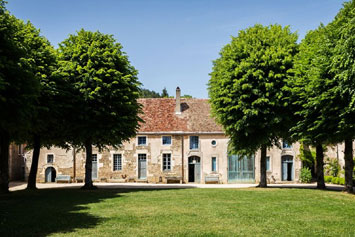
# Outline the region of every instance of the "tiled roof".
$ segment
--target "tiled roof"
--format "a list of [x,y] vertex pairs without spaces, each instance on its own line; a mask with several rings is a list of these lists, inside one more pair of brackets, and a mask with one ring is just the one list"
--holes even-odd
[[210,106],[207,99],[199,99],[181,98],[181,114],[175,114],[175,107],[176,103],[174,98],[145,98],[143,99],[139,99],[139,103],[143,104],[143,113],[140,117],[146,122],[141,124],[139,132],[147,132],[151,133],[158,132],[183,132],[190,133],[188,132],[199,133],[223,133],[222,127],[215,122],[214,118],[211,117],[210,110]]

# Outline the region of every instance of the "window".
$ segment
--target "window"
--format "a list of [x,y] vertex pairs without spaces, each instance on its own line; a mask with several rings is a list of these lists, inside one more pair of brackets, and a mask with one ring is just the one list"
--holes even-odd
[[120,154],[114,154],[113,157],[113,170],[116,171],[122,170],[122,155]]
[[269,171],[271,170],[270,165],[270,156],[267,156],[266,159],[266,170]]
[[163,154],[163,171],[170,171],[171,169],[171,154]]
[[190,136],[190,149],[198,149],[199,147],[199,137],[197,136]]
[[143,146],[147,145],[147,137],[145,136],[138,136],[138,146]]
[[92,160],[93,162],[97,162],[97,154],[92,154]]
[[216,146],[217,144],[216,140],[212,140],[211,143],[212,146]]
[[162,144],[165,145],[171,145],[172,138],[170,137],[172,136],[162,136]]
[[47,163],[53,163],[54,161],[54,155],[52,154],[47,154]]
[[217,169],[217,158],[216,157],[212,157],[211,163],[212,163],[211,171],[214,172],[218,171],[217,170],[216,167]]
[[292,145],[287,142],[289,141],[283,141],[282,148],[287,149],[293,148],[292,147]]

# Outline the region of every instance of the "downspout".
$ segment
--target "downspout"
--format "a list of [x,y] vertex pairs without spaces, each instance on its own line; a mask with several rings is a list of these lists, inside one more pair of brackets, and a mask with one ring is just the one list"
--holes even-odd
[[184,181],[184,135],[181,135],[181,142],[182,150],[181,148],[182,152],[181,154],[182,160],[182,183],[186,183]]

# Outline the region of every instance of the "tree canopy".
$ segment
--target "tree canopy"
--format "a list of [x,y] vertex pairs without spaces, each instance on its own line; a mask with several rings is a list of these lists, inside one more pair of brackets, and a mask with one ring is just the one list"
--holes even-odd
[[39,83],[36,77],[36,61],[32,49],[33,38],[35,34],[30,23],[25,23],[9,13],[5,8],[3,1],[0,1],[0,109],[1,113],[0,120],[0,192],[8,192],[8,157],[9,145],[11,141],[17,140],[28,134],[31,128],[30,120],[34,107],[35,102],[39,94]]
[[[288,131],[292,121],[292,115],[289,100],[289,91],[287,87],[287,81],[292,72],[294,55],[298,52],[297,43],[297,34],[290,31],[289,27],[282,27],[278,25],[263,26],[256,25],[239,32],[238,37],[232,37],[232,41],[221,50],[219,59],[215,60],[209,83],[209,93],[212,112],[218,122],[222,124],[226,133],[230,138],[230,144],[234,152],[241,154],[254,154],[258,149],[262,148],[261,170],[266,169],[265,161],[266,157],[266,148],[279,144],[279,139],[288,136]],[[262,185],[266,186],[266,172],[261,174],[263,181]]]
[[238,37],[232,37],[232,41],[223,48],[220,53],[220,58],[214,61],[213,71],[209,83],[209,92],[212,111],[217,120],[223,125],[227,135],[231,137],[231,142],[236,151],[243,154],[254,154],[263,145],[269,147],[278,143],[279,138],[284,136],[290,123],[288,107],[290,103],[285,99],[288,92],[285,88],[293,65],[293,57],[297,53],[296,34],[290,32],[289,27],[282,28],[279,24],[265,27],[259,24],[255,26],[239,32]]
[[92,186],[91,175],[91,146],[93,145],[101,149],[108,145],[117,146],[135,135],[139,126],[141,107],[137,100],[139,96],[139,88],[140,84],[137,78],[137,72],[133,66],[129,63],[127,55],[122,50],[122,45],[116,42],[112,35],[108,35],[97,32],[86,31],[82,29],[61,43],[58,50],[59,56],[59,75],[70,83],[72,87],[71,96],[71,107],[67,111],[69,111],[67,125],[72,129],[68,139],[71,144],[87,148],[87,152],[85,185],[89,188]]

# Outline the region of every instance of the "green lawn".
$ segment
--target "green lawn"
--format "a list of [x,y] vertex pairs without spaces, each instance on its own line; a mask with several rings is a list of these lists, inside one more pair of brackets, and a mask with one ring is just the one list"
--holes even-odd
[[191,189],[149,190],[96,190],[92,191],[61,189],[30,191],[19,191],[6,195],[0,196],[0,236],[45,236],[49,235],[58,236],[66,235],[71,236],[207,236],[263,235],[272,236],[298,235],[307,236],[319,235],[326,236],[355,236],[355,196],[339,192],[302,189],[257,189]]

